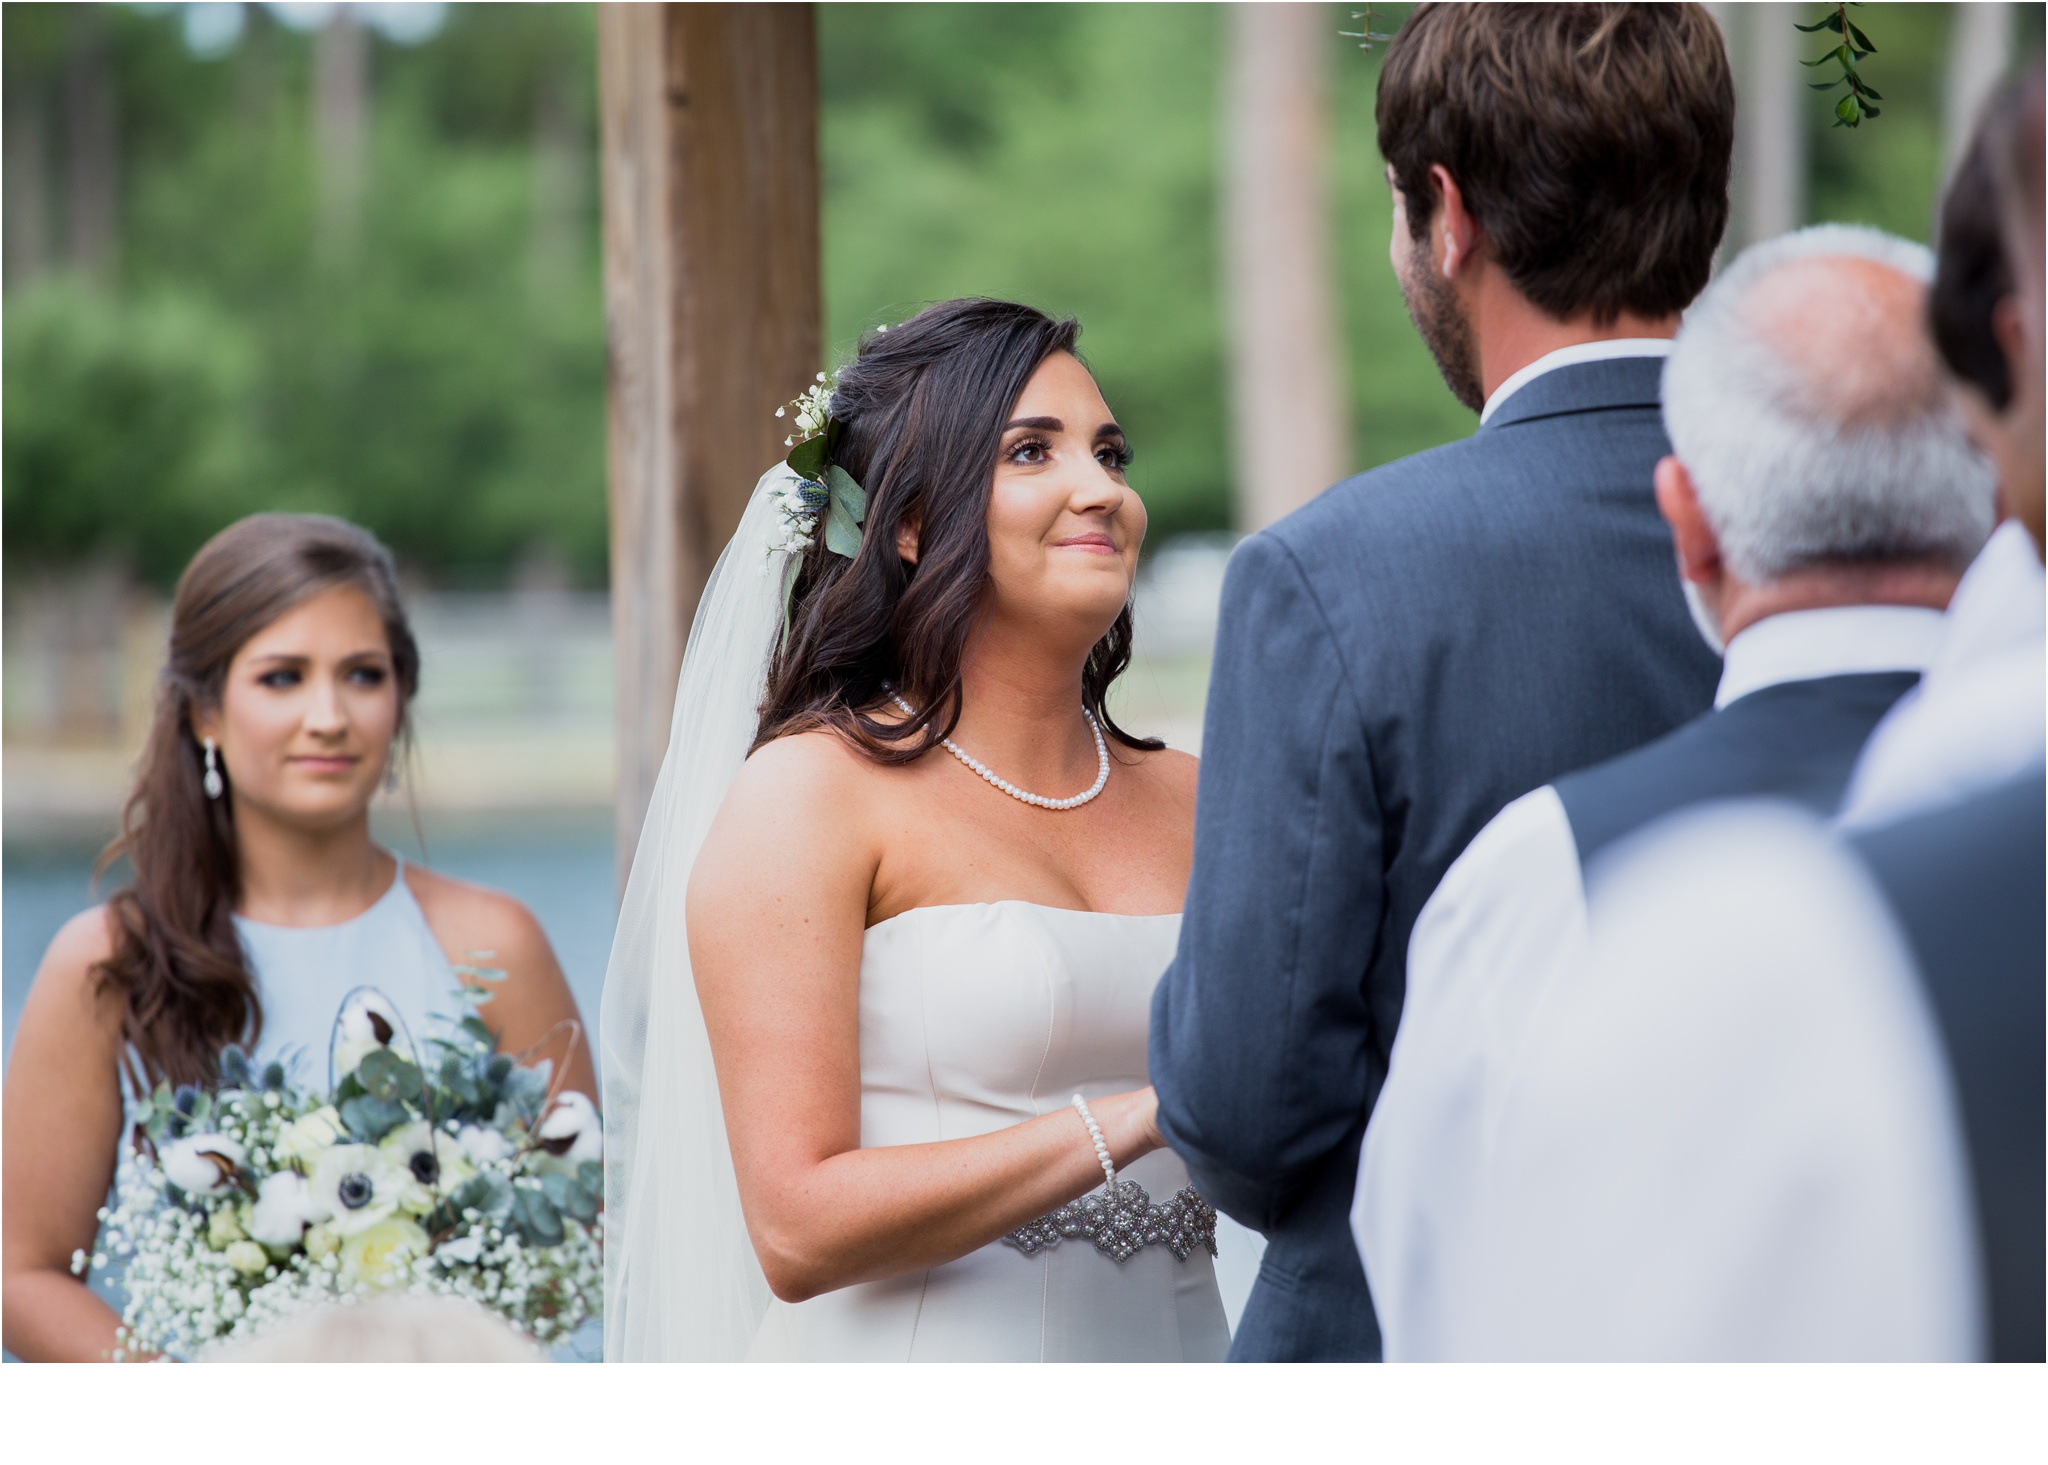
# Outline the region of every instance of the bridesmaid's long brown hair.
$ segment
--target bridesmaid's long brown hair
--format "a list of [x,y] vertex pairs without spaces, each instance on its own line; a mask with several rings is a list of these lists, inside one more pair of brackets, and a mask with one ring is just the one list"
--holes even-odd
[[108,900],[116,947],[97,969],[99,989],[120,994],[124,1036],[145,1082],[198,1083],[212,1078],[225,1045],[254,1043],[262,1028],[262,1008],[231,917],[241,889],[231,799],[209,800],[202,786],[203,754],[191,728],[194,709],[218,707],[231,659],[250,638],[301,603],[329,589],[352,585],[370,598],[383,622],[399,694],[398,750],[408,733],[407,708],[418,686],[419,654],[402,607],[392,556],[372,534],[341,520],[322,515],[260,514],[239,521],[212,538],[187,566],[176,591],[166,664],[160,674],[152,725],[118,835],[100,856],[96,874],[126,855],[134,878]]

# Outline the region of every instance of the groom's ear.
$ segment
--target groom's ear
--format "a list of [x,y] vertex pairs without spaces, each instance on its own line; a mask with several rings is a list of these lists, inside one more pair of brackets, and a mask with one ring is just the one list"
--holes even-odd
[[1478,222],[1465,205],[1460,186],[1442,164],[1430,166],[1429,175],[1436,198],[1436,211],[1430,227],[1432,253],[1444,278],[1453,281],[1463,272],[1469,270],[1483,235]]
[[1687,580],[1702,586],[1716,585],[1723,575],[1722,550],[1699,502],[1696,486],[1679,458],[1667,455],[1655,466],[1654,479],[1658,507],[1670,527],[1681,574]]

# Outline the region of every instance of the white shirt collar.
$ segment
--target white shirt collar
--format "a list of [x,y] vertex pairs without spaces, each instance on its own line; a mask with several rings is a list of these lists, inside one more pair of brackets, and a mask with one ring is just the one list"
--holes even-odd
[[1575,344],[1557,349],[1520,368],[1501,383],[1487,399],[1480,414],[1480,423],[1484,425],[1508,397],[1537,377],[1564,366],[1596,361],[1637,357],[1667,357],[1671,352],[1674,343],[1669,338],[1619,338]]
[[1855,605],[1774,614],[1745,629],[1728,645],[1715,703],[1717,709],[1751,693],[1779,683],[1842,675],[1896,671],[1924,672],[1942,639],[1942,613],[1929,608],[1885,605]]
[[2043,566],[2023,525],[2010,519],[1998,527],[1960,581],[1947,609],[1945,641],[1929,668],[1930,677],[1938,677],[2019,642],[2042,640],[2048,615]]

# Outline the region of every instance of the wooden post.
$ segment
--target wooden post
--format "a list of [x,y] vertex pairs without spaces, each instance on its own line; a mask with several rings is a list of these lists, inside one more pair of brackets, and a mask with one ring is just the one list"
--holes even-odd
[[608,4],[599,7],[605,291],[610,363],[609,439],[611,582],[617,692],[616,848],[622,885],[666,746],[683,649],[701,590],[759,475],[781,454],[784,429],[772,412],[811,382],[823,356],[813,14],[809,4]]
[[1257,530],[1306,503],[1352,469],[1340,317],[1341,301],[1333,269],[1326,172],[1329,154],[1324,72],[1336,43],[1329,10],[1311,4],[1238,4],[1231,6],[1225,108],[1228,148],[1223,199],[1237,520],[1242,530]]

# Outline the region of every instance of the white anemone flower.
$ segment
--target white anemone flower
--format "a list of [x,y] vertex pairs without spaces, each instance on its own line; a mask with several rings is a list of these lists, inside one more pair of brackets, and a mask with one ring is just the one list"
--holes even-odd
[[189,1194],[207,1196],[222,1193],[232,1185],[236,1172],[245,1158],[244,1148],[239,1142],[220,1134],[188,1135],[170,1142],[160,1152],[160,1166],[170,1182]]
[[397,1167],[377,1146],[362,1144],[335,1145],[319,1156],[308,1184],[312,1202],[327,1213],[329,1226],[342,1237],[352,1236],[389,1217],[398,1208],[412,1177]]
[[474,1173],[456,1137],[437,1131],[425,1121],[413,1121],[394,1130],[379,1145],[380,1150],[409,1181],[399,1203],[403,1209],[422,1216],[431,1210],[439,1197]]

